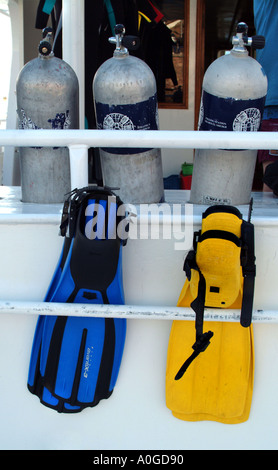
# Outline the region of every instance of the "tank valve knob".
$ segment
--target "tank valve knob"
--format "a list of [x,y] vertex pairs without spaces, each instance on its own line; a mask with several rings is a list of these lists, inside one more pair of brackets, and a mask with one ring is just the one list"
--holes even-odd
[[243,22],[239,22],[241,23],[238,23],[236,30],[237,33],[242,33],[246,36],[247,36],[248,28],[247,24]]
[[40,43],[38,48],[39,52],[42,56],[47,56],[51,54],[52,52],[52,34],[52,28],[47,27],[42,30],[42,33],[43,39]]
[[47,37],[48,36],[49,38],[52,37],[53,33],[53,29],[51,27],[47,27],[42,30],[42,35],[43,39]]
[[252,47],[255,49],[263,49],[265,46],[265,37],[263,36],[257,35],[252,37]]
[[125,28],[123,24],[116,24],[114,28],[115,33],[116,37],[118,35],[122,35],[122,37],[125,33]]
[[109,42],[113,44],[116,44],[116,51],[118,52],[125,53],[129,50],[136,50],[138,49],[140,44],[140,40],[137,36],[133,36],[129,35],[125,36],[125,29],[124,25],[120,24],[117,24],[114,29],[115,33],[115,37],[113,37],[109,38]]
[[234,50],[236,50],[240,52],[244,51],[246,46],[251,46],[255,49],[260,49],[264,48],[265,44],[265,40],[264,36],[258,36],[248,37],[248,27],[246,23],[242,22],[240,22],[237,26],[236,32],[236,36],[233,37],[232,43],[234,46]]

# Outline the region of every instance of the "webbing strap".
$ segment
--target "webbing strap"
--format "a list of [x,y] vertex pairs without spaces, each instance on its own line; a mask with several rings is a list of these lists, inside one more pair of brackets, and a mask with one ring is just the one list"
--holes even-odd
[[253,301],[253,296],[254,290],[255,280],[254,276],[250,276],[248,275],[244,277],[244,285],[243,289],[242,306],[241,311],[240,324],[244,327],[248,327],[250,326],[252,321]]
[[[196,336],[196,340],[192,347],[193,351],[191,355],[183,364],[176,375],[174,380],[179,380],[184,374],[189,366],[198,355],[206,350],[210,343],[210,339],[214,336],[212,331],[210,331],[203,333],[204,310],[206,289],[206,283],[205,278],[196,263],[195,255],[194,251],[190,251],[185,262],[184,268],[188,274],[191,269],[196,269],[199,274],[198,293],[196,298],[191,303],[191,308],[196,312],[195,322]],[[191,272],[190,277],[191,279]]]
[[244,279],[243,288],[243,293],[241,313],[240,324],[244,327],[249,327],[252,321],[253,301],[256,271],[255,262],[254,232],[254,226],[249,222],[243,221],[242,226],[241,233],[243,244],[241,259],[242,269]]
[[205,301],[206,287],[206,282],[204,277],[198,267],[199,276],[198,291],[198,293],[196,299],[194,299],[191,303],[191,308],[195,311],[196,315],[195,323],[196,333],[196,340],[200,337],[202,336],[203,332],[204,310]]
[[210,343],[210,340],[213,335],[213,332],[209,331],[207,333],[203,333],[196,341],[192,347],[194,351],[191,355],[183,364],[179,370],[175,377],[175,381],[181,379],[184,374],[189,366],[198,355],[202,352],[206,350]]

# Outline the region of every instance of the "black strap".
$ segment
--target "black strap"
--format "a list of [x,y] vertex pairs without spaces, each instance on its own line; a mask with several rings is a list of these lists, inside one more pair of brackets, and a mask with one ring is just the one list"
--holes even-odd
[[243,294],[241,312],[240,324],[244,327],[249,327],[252,321],[253,301],[256,271],[255,262],[254,234],[254,228],[253,224],[249,222],[243,221],[242,223],[241,234],[243,243],[241,260],[243,277],[244,277],[243,288]]
[[188,254],[184,264],[184,269],[186,273],[189,280],[191,279],[191,269],[194,269],[198,271],[199,275],[198,293],[196,299],[193,300],[191,304],[191,308],[195,311],[196,315],[195,320],[196,340],[192,347],[193,351],[191,355],[183,364],[176,375],[175,380],[181,379],[184,374],[189,366],[198,355],[206,350],[210,343],[210,340],[214,333],[210,331],[203,333],[204,310],[206,289],[206,282],[204,277],[202,273],[196,263],[196,255],[192,249]]
[[213,332],[209,331],[207,333],[203,333],[196,341],[192,347],[194,351],[191,355],[183,364],[179,370],[175,377],[175,381],[181,379],[184,374],[189,366],[198,355],[202,352],[206,350],[210,343],[210,340],[213,335]]
[[254,276],[248,276],[248,275],[244,277],[243,297],[242,300],[242,305],[240,321],[241,326],[245,327],[249,327],[250,326],[252,321],[253,301],[253,297],[255,282]]
[[199,236],[199,242],[201,242],[208,239],[213,239],[215,238],[229,241],[233,243],[240,248],[241,244],[241,240],[234,234],[228,231],[222,230],[208,230]]
[[196,340],[197,340],[202,336],[203,332],[204,310],[205,302],[206,286],[206,282],[204,277],[198,267],[199,276],[198,291],[197,297],[191,302],[191,308],[195,311],[196,315],[195,323],[196,333]]
[[240,219],[242,219],[242,215],[239,210],[239,209],[233,206],[223,205],[210,205],[203,214],[202,217],[202,219],[204,219],[211,214],[222,213],[222,212],[231,214],[235,215]]
[[183,270],[185,271],[186,276],[189,281],[191,280],[191,270],[194,269],[198,269],[196,262],[196,254],[194,250],[190,250],[188,253],[184,262]]

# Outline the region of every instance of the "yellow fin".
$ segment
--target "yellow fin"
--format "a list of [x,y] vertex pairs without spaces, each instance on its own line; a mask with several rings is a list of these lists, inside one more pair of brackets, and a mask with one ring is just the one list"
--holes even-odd
[[243,328],[239,323],[223,322],[204,322],[204,329],[211,329],[214,333],[213,339],[207,349],[198,356],[190,365],[180,380],[175,380],[175,375],[183,363],[192,353],[192,345],[195,340],[195,322],[181,320],[173,322],[169,341],[166,374],[166,405],[172,412],[174,416],[182,420],[191,421],[209,420],[232,424],[244,422],[248,419],[251,407],[254,373],[254,358],[253,327]]

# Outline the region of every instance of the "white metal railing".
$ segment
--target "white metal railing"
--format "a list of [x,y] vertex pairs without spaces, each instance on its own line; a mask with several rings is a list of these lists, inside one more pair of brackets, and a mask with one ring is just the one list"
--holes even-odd
[[[71,184],[72,188],[84,186],[88,183],[87,162],[87,150],[91,147],[138,147],[147,148],[151,147],[158,148],[202,148],[215,149],[219,148],[232,149],[278,149],[278,133],[254,132],[178,131],[136,131],[72,130],[0,130],[0,146],[26,147],[31,146],[63,146],[69,147],[71,171]],[[188,320],[194,320],[194,313],[191,308],[150,306],[83,304],[75,304],[15,301],[0,301],[0,313],[12,313],[52,315],[106,317],[152,319],[164,319],[171,320],[175,319]],[[205,319],[217,321],[239,321],[241,310],[205,308]],[[253,315],[253,322],[278,322],[278,311],[254,310]]]
[[205,131],[135,131],[126,131],[100,130],[0,130],[0,145],[7,146],[21,147],[32,146],[44,146],[48,147],[57,146],[65,146],[69,147],[71,171],[71,184],[72,188],[79,187],[86,185],[88,180],[87,159],[87,151],[89,147],[137,147],[148,148],[152,147],[157,148],[206,148],[211,149],[215,148],[232,149],[278,149],[278,133],[260,132],[231,132],[225,131],[221,132],[213,131],[209,132]]
[[[28,314],[58,316],[56,315],[67,316],[97,317],[137,319],[176,320],[195,320],[195,313],[191,308],[167,306],[116,305],[60,303],[56,303],[24,301],[0,301],[0,314]],[[205,308],[204,315],[204,319],[207,321],[239,322],[240,318],[240,310],[232,309]],[[278,312],[270,310],[253,310],[252,322],[274,323],[278,323]]]
[[9,129],[0,131],[0,145],[21,146],[70,146],[80,144],[90,147],[142,147],[146,148],[150,147],[161,148],[200,148],[251,149],[262,149],[269,148],[278,149],[278,132],[259,132],[201,131],[167,130],[130,131],[98,130],[47,130],[43,129],[33,130],[15,130]]

